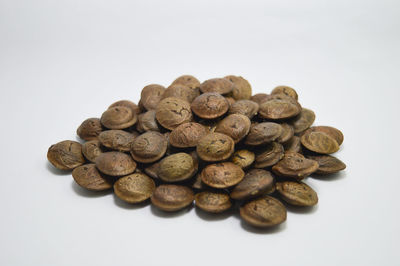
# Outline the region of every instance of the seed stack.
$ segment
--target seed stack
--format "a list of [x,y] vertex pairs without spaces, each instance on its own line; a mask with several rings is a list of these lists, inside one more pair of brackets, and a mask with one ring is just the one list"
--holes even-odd
[[278,86],[269,94],[261,93],[253,95],[251,85],[244,78],[237,76],[210,79],[201,83],[193,76],[186,75],[177,78],[168,88],[153,83],[143,88],[139,105],[127,100],[115,102],[98,118],[89,118],[80,125],[77,131],[78,137],[87,142],[63,141],[49,147],[47,158],[59,170],[72,170],[73,179],[82,187],[94,191],[101,191],[113,188],[115,195],[122,200],[132,204],[150,200],[155,207],[167,212],[178,211],[192,204],[206,212],[215,213],[238,209],[243,220],[253,226],[268,227],[280,224],[286,220],[286,209],[283,203],[300,207],[313,206],[319,201],[316,192],[302,181],[311,174],[320,175],[333,174],[346,168],[345,164],[329,154],[336,152],[343,141],[343,134],[337,129],[327,126],[312,126],[315,119],[314,111],[301,107],[296,90],[287,86]]

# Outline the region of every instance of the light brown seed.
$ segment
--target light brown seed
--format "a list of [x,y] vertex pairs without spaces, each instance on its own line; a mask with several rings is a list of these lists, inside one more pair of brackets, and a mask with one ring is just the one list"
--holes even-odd
[[140,107],[131,101],[127,100],[121,100],[119,101],[118,101],[109,106],[109,108],[117,107],[119,106],[126,107],[132,110],[134,114],[135,112],[137,115],[141,113],[141,111]]
[[94,191],[103,191],[112,188],[112,182],[109,180],[98,171],[95,165],[96,164],[86,164],[80,166],[76,168],[72,171],[72,175],[76,183],[82,187],[89,190]]
[[147,110],[152,110],[157,108],[157,106],[161,100],[166,87],[156,84],[151,84],[146,86],[142,89],[141,96],[140,104]]
[[194,163],[192,156],[186,153],[176,153],[171,155],[170,155],[161,160],[157,174],[158,177],[164,181],[169,182],[176,182],[185,180],[190,178],[194,175],[196,171]]
[[275,174],[279,176],[288,177],[293,178],[297,180],[301,180],[307,176],[315,172],[318,168],[318,162],[313,160],[307,159],[301,154],[293,152],[285,152],[283,159],[273,166],[272,169]]
[[85,158],[89,161],[93,163],[94,163],[96,159],[100,154],[104,152],[104,150],[99,140],[91,140],[93,141],[84,142],[86,143],[82,144],[82,152]]
[[160,128],[157,122],[156,117],[156,111],[154,110],[149,110],[148,112],[142,113],[138,116],[138,122],[136,126],[136,128],[139,132],[154,131],[160,131]]
[[116,106],[118,107],[112,107],[105,111],[102,115],[101,120],[100,120],[103,126],[109,129],[125,129],[134,125],[137,121],[137,114],[133,112],[132,111],[132,110],[126,107],[120,106]]
[[200,84],[199,80],[193,76],[191,75],[182,75],[173,81],[171,85],[178,84],[184,85],[192,89],[196,89],[199,90]]
[[312,128],[315,131],[322,132],[326,134],[336,140],[336,141],[340,146],[343,142],[344,138],[343,133],[339,130],[333,127],[327,126],[316,126]]
[[243,169],[246,169],[252,165],[255,160],[255,154],[252,152],[248,150],[238,150],[232,155],[231,160],[233,163],[239,166]]
[[232,114],[241,114],[246,116],[250,119],[251,119],[257,114],[259,110],[259,106],[256,102],[249,100],[239,100],[232,104],[229,110],[229,113]]
[[283,200],[292,205],[298,206],[302,206],[307,207],[316,205],[318,202],[318,197],[316,192],[310,187],[302,182],[298,182],[287,181],[283,182],[276,182],[276,188],[279,194]]
[[97,139],[98,135],[102,132],[102,126],[99,118],[89,118],[82,122],[82,124],[78,127],[77,131],[77,135],[82,139],[88,141],[92,140]]
[[201,94],[198,90],[192,89],[185,85],[181,84],[172,84],[165,90],[163,94],[162,99],[170,97],[180,98],[190,103],[198,96]]
[[71,170],[85,163],[85,159],[82,153],[82,145],[76,141],[72,141],[66,140],[53,145],[48,149],[47,157],[50,163],[57,168],[61,170]]
[[115,182],[114,187],[114,191],[117,197],[126,202],[131,203],[139,203],[144,201],[150,198],[153,193],[155,189],[155,183],[151,178],[144,174],[139,173],[135,173],[130,175],[122,177]]
[[252,89],[250,84],[247,80],[240,76],[229,75],[224,78],[227,79],[232,82],[235,86],[232,91],[232,95],[235,100],[240,100],[244,99],[249,100],[252,94]]
[[222,116],[228,111],[229,107],[229,103],[226,98],[222,96],[218,93],[205,93],[195,98],[191,105],[192,111],[199,117],[205,119],[214,119]]
[[103,146],[113,150],[122,151],[130,151],[130,148],[133,141],[137,135],[121,130],[106,130],[101,133],[98,138],[100,142]]
[[265,170],[259,169],[252,169],[247,173],[242,181],[234,187],[230,195],[231,199],[242,200],[257,197],[264,194],[267,191],[271,189],[274,185],[274,178],[270,172]]
[[260,105],[264,102],[269,99],[269,95],[264,93],[260,93],[253,95],[250,99],[250,100],[255,102]]
[[306,157],[308,158],[318,162],[319,166],[317,171],[314,173],[320,175],[324,175],[336,173],[346,168],[346,166],[342,161],[335,157],[328,155],[310,155]]
[[133,140],[131,147],[131,154],[134,159],[139,162],[144,163],[151,163],[156,161],[162,158],[166,152],[168,146],[168,142],[164,135],[158,132],[149,131],[137,137]]
[[330,135],[326,134],[326,132],[321,131],[317,128],[316,127],[312,127],[304,132],[300,139],[303,146],[312,151],[315,152],[323,154],[330,154],[335,152],[339,150],[339,145],[337,141]]
[[266,144],[270,143],[276,140],[282,135],[283,129],[281,125],[277,123],[271,122],[264,122],[262,123],[256,123],[251,125],[250,131],[244,142],[245,144],[254,146]]
[[250,119],[246,116],[239,114],[231,114],[226,117],[218,123],[215,132],[222,133],[226,135],[231,137],[234,141],[236,143],[237,143],[247,136],[250,130],[251,123]]
[[282,94],[283,94],[290,97],[295,98],[293,99],[298,100],[298,95],[297,93],[292,87],[286,86],[281,85],[276,87],[272,90],[271,95]]
[[272,143],[266,145],[266,146],[258,148],[255,153],[256,154],[255,159],[254,168],[266,168],[275,165],[278,161],[282,159],[284,155],[284,150],[282,145],[276,142],[272,142]]
[[232,204],[230,198],[226,193],[220,192],[215,192],[205,191],[203,192],[197,193],[195,196],[195,205],[201,209],[207,212],[214,213],[220,213],[225,211],[231,208]]
[[165,128],[171,130],[175,129],[175,128],[184,123],[192,121],[193,117],[191,110],[190,103],[180,98],[169,97],[160,101],[157,107],[156,112],[156,118],[159,123]]
[[223,163],[212,164],[207,166],[202,170],[201,175],[202,182],[211,187],[216,188],[227,188],[235,185],[239,183],[243,179],[245,174],[243,170],[238,166],[230,162],[221,162]]
[[290,97],[283,94],[276,94],[274,95],[270,95],[269,99],[260,105],[259,114],[261,118],[269,119],[274,120],[278,120],[290,118],[295,116],[299,114],[302,109],[300,105],[295,99]]
[[180,125],[171,132],[169,140],[171,145],[175,147],[182,148],[196,147],[198,143],[201,138],[208,134],[207,129],[202,125],[198,123],[190,122],[188,122]]
[[180,210],[188,206],[192,203],[194,199],[194,195],[193,191],[189,188],[184,186],[178,185],[159,185],[155,190],[151,198],[151,201],[154,206],[164,211],[171,212]]
[[235,87],[234,83],[233,83],[227,79],[221,78],[215,78],[204,81],[200,86],[200,91],[204,93],[218,93],[222,95],[230,93]]
[[106,152],[99,155],[96,159],[96,166],[99,171],[107,175],[114,176],[122,176],[130,174],[134,172],[136,168],[136,162],[128,155],[124,153],[120,152]]
[[197,146],[196,150],[199,157],[203,160],[209,162],[213,162],[222,161],[227,159],[233,154],[235,145],[233,139],[228,136],[224,134],[218,133],[211,133],[201,138]]
[[315,120],[315,114],[312,110],[304,108],[303,107],[300,113],[300,114],[290,120],[290,124],[293,126],[294,132],[294,133],[298,134],[306,130],[311,127]]
[[154,179],[158,179],[158,170],[160,166],[160,161],[154,163],[150,165],[149,165],[144,168],[144,172],[149,176]]

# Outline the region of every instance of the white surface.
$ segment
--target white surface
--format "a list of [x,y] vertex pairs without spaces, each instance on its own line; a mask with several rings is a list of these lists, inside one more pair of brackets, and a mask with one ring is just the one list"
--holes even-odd
[[[398,244],[400,240],[398,142],[400,42],[400,5],[398,1],[206,1],[61,1],[0,1],[0,102],[2,151],[0,155],[1,167],[0,208],[0,265],[262,265],[399,265]],[[289,212],[287,222],[277,231],[258,233],[242,227],[237,217],[222,217],[211,222],[194,209],[174,217],[163,217],[149,207],[131,207],[120,202],[111,195],[87,193],[73,184],[71,176],[55,173],[45,160],[49,145],[65,139],[75,139],[75,131],[80,122],[89,117],[98,116],[114,101],[125,98],[138,101],[141,88],[150,83],[168,84],[180,74],[194,74],[200,80],[232,74],[242,75],[250,81],[255,92],[269,92],[275,85],[284,84],[297,88],[303,106],[313,109],[317,115],[316,124],[336,126],[345,133],[345,142],[337,156],[347,164],[348,169],[333,180],[308,179],[307,183],[317,190],[320,200],[318,207],[310,213]]]

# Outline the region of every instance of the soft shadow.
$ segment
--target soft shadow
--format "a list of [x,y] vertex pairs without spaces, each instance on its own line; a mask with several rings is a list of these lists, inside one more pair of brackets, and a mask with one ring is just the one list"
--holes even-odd
[[195,212],[198,217],[204,220],[209,221],[219,221],[224,220],[232,216],[233,215],[233,211],[234,210],[230,209],[221,213],[210,213],[202,210],[198,208],[195,208]]
[[150,201],[148,200],[144,201],[140,203],[138,203],[132,204],[124,201],[120,199],[114,194],[114,203],[119,207],[125,209],[131,210],[136,209],[140,209],[145,207],[149,205]]
[[181,216],[189,212],[193,209],[193,204],[191,204],[191,205],[179,211],[175,212],[169,212],[163,211],[159,209],[153,205],[151,205],[151,212],[156,216],[163,218],[173,218]]
[[286,203],[284,203],[285,207],[286,207],[287,211],[298,214],[310,214],[315,213],[318,209],[319,208],[318,204],[314,206],[306,207],[296,206],[290,205]]
[[91,191],[81,187],[74,181],[72,181],[71,186],[74,192],[78,195],[83,197],[92,198],[102,197],[110,194],[111,193],[111,189],[103,191]]
[[65,171],[58,169],[51,164],[51,163],[47,161],[46,164],[46,168],[52,173],[56,175],[63,176],[67,175],[71,175],[71,171],[65,170]]
[[246,223],[245,221],[241,220],[241,227],[248,232],[258,234],[273,234],[278,233],[286,229],[286,222],[283,223],[278,225],[267,228],[260,228],[252,226]]
[[317,180],[326,181],[335,181],[343,179],[346,177],[346,172],[339,172],[337,173],[330,174],[324,175],[317,175],[315,174],[311,176],[310,177]]

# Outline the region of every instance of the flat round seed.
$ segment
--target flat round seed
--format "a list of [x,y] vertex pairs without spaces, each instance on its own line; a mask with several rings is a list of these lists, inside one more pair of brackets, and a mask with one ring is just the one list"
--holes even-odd
[[112,183],[99,172],[96,167],[95,164],[87,164],[79,166],[72,171],[72,175],[76,183],[82,187],[89,190],[94,191],[103,191],[112,188]]
[[200,91],[196,90],[190,88],[185,85],[179,84],[172,84],[165,90],[163,94],[162,99],[170,97],[180,98],[190,103],[197,97],[200,95]]
[[109,108],[117,107],[119,106],[126,107],[132,110],[132,112],[137,114],[137,115],[141,113],[140,107],[131,101],[127,100],[121,100],[119,101],[118,101],[109,106]]
[[94,163],[96,159],[100,154],[104,152],[104,151],[99,140],[91,140],[93,141],[84,142],[86,143],[82,144],[82,152],[85,158],[89,161],[93,163]]
[[290,151],[300,153],[302,153],[302,149],[301,144],[300,137],[296,136],[293,136],[291,139],[283,144],[285,152],[286,151]]
[[100,120],[103,126],[109,129],[125,129],[132,126],[136,123],[137,119],[137,114],[133,112],[132,111],[132,110],[126,107],[120,106],[116,106],[118,107],[112,107],[105,111],[102,115],[101,120]]
[[280,143],[284,143],[290,140],[294,135],[294,130],[292,126],[287,123],[284,123],[280,124],[283,130],[282,129],[282,134],[275,140]]
[[192,203],[194,199],[194,195],[193,191],[189,188],[184,186],[178,185],[159,185],[155,190],[151,198],[151,201],[154,206],[164,211],[172,212],[174,211],[178,211],[188,206]]
[[246,116],[250,119],[251,119],[257,114],[259,110],[259,106],[256,102],[249,100],[239,100],[230,106],[229,111],[230,114],[241,114]]
[[254,102],[255,102],[259,105],[261,105],[261,104],[269,99],[269,95],[264,93],[259,93],[254,95],[249,99]]
[[260,227],[269,227],[277,225],[282,223],[286,220],[287,214],[285,206],[278,200],[270,196],[262,196],[264,197],[249,202],[244,205],[240,208],[240,215],[243,220],[249,224],[253,226]]
[[220,95],[231,93],[235,86],[231,81],[223,78],[215,78],[204,81],[200,86],[200,91],[204,93],[217,93],[222,94]]
[[201,209],[207,212],[214,213],[220,213],[225,211],[231,208],[232,204],[229,196],[225,193],[219,192],[215,192],[205,191],[203,192],[197,193],[195,196],[195,205]]
[[239,166],[243,169],[249,168],[251,164],[252,165],[255,160],[255,154],[252,152],[248,150],[238,150],[232,155],[231,160],[233,163]]
[[224,134],[218,133],[211,133],[201,138],[197,146],[196,150],[199,157],[203,160],[209,162],[213,162],[222,161],[227,159],[233,154],[235,145],[233,139],[228,136]]
[[299,114],[302,109],[300,105],[295,99],[290,97],[283,94],[276,94],[270,96],[269,100],[266,101],[260,105],[259,114],[261,118],[269,119],[274,120],[278,120],[290,118],[295,116]]
[[323,175],[336,173],[346,168],[346,165],[340,160],[335,157],[328,155],[319,155],[311,156],[312,155],[306,157],[308,158],[318,162],[319,165],[318,170],[314,173],[316,174]]
[[101,133],[98,138],[100,142],[103,146],[113,150],[122,151],[130,151],[130,148],[132,143],[136,136],[137,135],[121,130],[106,130]]
[[208,134],[206,127],[198,123],[190,122],[188,122],[180,125],[171,132],[169,140],[171,145],[175,147],[182,148],[196,147],[198,143],[201,138]]
[[214,119],[222,116],[227,112],[229,108],[229,103],[227,99],[218,93],[205,93],[195,98],[191,104],[191,108],[194,113],[199,117],[205,119]]
[[257,197],[264,194],[267,191],[271,189],[274,185],[274,178],[270,172],[265,170],[259,169],[252,169],[247,173],[242,181],[235,186],[230,194],[231,199],[242,200]]
[[158,175],[158,170],[160,166],[160,161],[154,163],[150,165],[148,165],[145,169],[144,167],[144,172],[149,176],[154,179],[158,179],[159,178]]
[[293,152],[285,152],[283,159],[273,166],[272,169],[275,174],[279,176],[288,177],[293,178],[297,180],[301,180],[307,176],[308,176],[318,170],[318,162],[313,160],[307,159],[301,154]]
[[139,162],[144,163],[151,163],[156,161],[162,158],[167,151],[168,143],[167,139],[160,132],[149,131],[137,137],[133,141],[131,147],[131,154],[134,159]]
[[61,170],[71,170],[85,163],[85,159],[82,153],[82,145],[76,141],[72,141],[66,140],[53,145],[48,149],[47,157],[50,163],[57,168]]
[[221,162],[223,163],[212,164],[205,167],[201,173],[201,178],[204,183],[209,186],[215,188],[227,188],[235,185],[239,183],[243,179],[245,174],[243,170],[238,166],[230,162]]
[[114,187],[114,191],[117,197],[126,202],[131,203],[139,203],[144,201],[150,198],[153,193],[155,189],[155,183],[151,178],[144,174],[139,173],[135,173],[130,175],[122,177],[115,182]]
[[159,123],[165,128],[171,130],[175,129],[175,128],[184,123],[189,122],[194,118],[191,111],[190,103],[180,98],[169,97],[160,101],[157,107],[156,112],[156,118]]
[[240,100],[244,99],[249,100],[252,94],[252,89],[250,84],[247,80],[240,76],[229,75],[224,78],[227,79],[232,82],[235,86],[232,91],[232,95],[235,100]]
[[141,96],[140,104],[147,110],[152,110],[157,108],[157,106],[161,100],[165,89],[163,86],[156,84],[151,84],[146,86],[142,89]]
[[296,91],[292,88],[288,86],[285,86],[281,85],[276,87],[272,90],[271,95],[282,94],[283,94],[290,97],[295,98],[293,99],[298,100],[298,95]]
[[315,114],[312,110],[304,108],[303,107],[300,113],[300,114],[290,120],[290,124],[293,126],[294,132],[294,133],[298,134],[306,130],[311,127],[315,120]]
[[122,176],[130,174],[134,172],[136,168],[136,162],[128,155],[124,153],[120,152],[106,152],[99,155],[96,160],[96,166],[99,171],[107,175],[114,176]]
[[340,146],[343,142],[344,138],[343,133],[339,130],[333,127],[327,126],[314,126],[316,127],[312,127],[312,130],[325,133],[326,134],[336,140],[336,141]]
[[154,110],[149,110],[148,112],[142,113],[138,116],[138,122],[136,126],[136,128],[139,132],[154,131],[160,131],[160,128],[157,122],[156,117],[156,111]]
[[304,132],[300,139],[303,146],[312,151],[323,154],[330,154],[335,152],[339,150],[339,145],[337,141],[332,137],[324,132],[320,131],[314,127],[312,127]]
[[98,135],[102,132],[102,126],[99,118],[89,118],[82,122],[82,124],[78,127],[77,131],[77,135],[82,139],[88,141],[92,140],[97,139]]
[[195,173],[195,168],[194,161],[191,155],[184,153],[177,153],[168,156],[161,160],[159,167],[157,176],[164,181],[169,182],[176,182],[185,180],[191,178]]
[[229,102],[229,106],[232,106],[236,101],[234,98],[230,97],[225,97],[225,99]]
[[250,131],[244,142],[245,144],[255,146],[270,143],[276,140],[282,135],[283,129],[281,125],[277,123],[271,122],[264,122],[262,123],[256,123],[251,125],[250,130]]
[[303,207],[313,206],[318,203],[318,197],[316,192],[310,187],[302,182],[298,182],[287,181],[283,182],[276,182],[276,188],[281,198],[286,202],[292,205],[299,206],[305,206]]
[[237,143],[247,136],[250,130],[251,123],[250,119],[246,116],[239,114],[231,114],[226,117],[218,123],[215,132],[221,133],[231,137],[234,141],[236,143]]
[[275,164],[283,158],[284,154],[284,150],[282,145],[276,142],[275,142],[268,144],[264,147],[258,149],[255,154],[256,154],[255,159],[254,168],[266,168],[271,166]]
[[192,89],[195,89],[199,91],[200,83],[198,79],[191,75],[182,75],[173,81],[171,85],[179,84],[184,85]]

